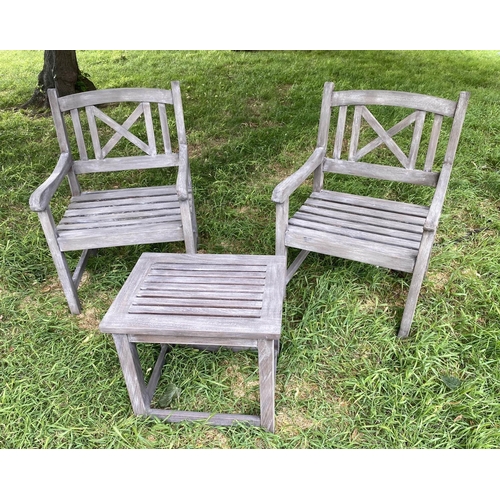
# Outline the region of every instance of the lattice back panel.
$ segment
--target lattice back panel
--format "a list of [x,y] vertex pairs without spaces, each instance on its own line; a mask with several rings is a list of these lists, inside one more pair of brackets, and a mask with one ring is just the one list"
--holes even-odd
[[66,125],[74,157],[83,160],[95,159],[100,160],[107,158],[130,156],[154,156],[158,154],[169,154],[178,149],[175,119],[172,107],[163,103],[136,102],[132,103],[123,103],[106,106],[89,106],[73,109],[66,114]]
[[345,105],[333,108],[331,121],[332,129],[333,159],[403,167],[407,169],[420,169],[427,172],[432,171],[438,160],[443,158],[449,129],[442,128],[443,116],[429,112],[384,106],[367,106],[363,105],[349,106]]

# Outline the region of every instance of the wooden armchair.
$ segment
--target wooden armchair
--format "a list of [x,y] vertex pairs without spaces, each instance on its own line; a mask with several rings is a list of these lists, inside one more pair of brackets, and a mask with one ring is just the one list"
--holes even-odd
[[[89,256],[99,248],[176,241],[185,241],[186,253],[197,253],[197,230],[180,88],[178,82],[172,82],[170,90],[139,88],[106,89],[59,97],[54,89],[48,90],[51,109],[60,148],[60,157],[52,174],[30,197],[30,209],[37,212],[71,312],[78,315],[81,311],[77,289]],[[114,181],[108,190],[82,190],[80,182],[98,174],[146,169],[156,169],[163,167],[178,167],[171,181],[176,184],[144,187],[117,188]],[[60,222],[56,225],[50,206],[51,199],[66,176],[69,182],[71,198]],[[72,275],[64,252],[82,250],[78,264]],[[156,137],[161,137],[160,145],[157,150]],[[176,129],[172,136],[169,129],[169,116],[171,121],[170,129]],[[177,144],[176,151],[172,147],[172,143]]]
[[[354,91],[334,91],[334,83],[328,82],[324,85],[317,144],[316,148],[304,165],[274,188],[272,199],[276,204],[276,255],[286,255],[289,247],[301,250],[288,269],[286,283],[290,280],[310,251],[348,259],[396,270],[413,273],[398,336],[408,337],[422,282],[426,272],[459,140],[470,93],[461,92],[457,101],[407,92],[376,90]],[[432,190],[423,204],[393,199],[378,194],[371,197],[365,187],[362,195],[324,189],[325,173],[343,174],[371,179],[362,183],[375,183],[374,178],[392,183],[381,192],[405,194],[409,184]],[[289,216],[289,196],[313,174],[311,195],[293,216]],[[327,156],[332,111],[337,117],[337,126],[333,138],[333,156]],[[441,168],[433,172],[435,164],[441,164]],[[396,134],[403,149],[395,142]],[[445,120],[451,122],[446,129]],[[339,180],[338,191],[343,186]]]

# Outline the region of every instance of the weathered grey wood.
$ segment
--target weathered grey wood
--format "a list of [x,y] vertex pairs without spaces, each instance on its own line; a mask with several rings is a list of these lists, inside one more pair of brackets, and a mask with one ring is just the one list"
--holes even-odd
[[172,151],[169,128],[168,122],[165,105],[162,103],[158,103],[158,107],[160,119],[160,124],[161,126],[164,151],[165,154],[171,154]]
[[69,143],[67,139],[67,132],[65,122],[59,107],[59,100],[55,89],[47,89],[47,94],[52,112],[53,119],[61,154],[68,153],[70,152],[70,148]]
[[[140,103],[137,107],[130,115],[120,127],[115,121],[111,119],[104,113],[98,110],[98,108],[92,107],[94,117],[98,116],[106,123],[115,130],[115,133],[102,149],[102,157],[105,158],[122,137],[128,137],[124,132],[129,130],[129,129],[142,115],[144,110],[143,103]],[[145,152],[149,152],[147,147],[141,140],[138,146]],[[133,134],[129,135],[138,140]],[[131,143],[135,143],[132,139]]]
[[184,118],[180,88],[179,82],[173,81],[171,84],[172,88],[171,89],[173,103],[175,114],[176,128],[177,126],[178,141],[181,146],[187,144],[186,134],[185,127]]
[[[414,112],[386,131],[387,136],[391,138],[401,131],[405,128],[414,123],[419,112]],[[353,160],[357,161],[375,149],[379,146],[385,142],[380,136],[375,139],[360,149],[356,154],[353,159]],[[340,159],[340,155],[338,156],[334,155],[334,159]],[[347,109],[347,106],[341,107]]]
[[[317,148],[306,163],[274,189],[272,199],[276,204],[276,255],[286,256],[288,246],[301,251],[288,268],[286,278],[287,284],[310,251],[407,272],[413,275],[399,333],[400,338],[409,334],[419,293],[428,265],[438,223],[441,214],[469,98],[468,92],[461,92],[458,101],[412,93],[380,90],[333,91],[332,84],[325,84],[320,121],[320,138],[327,138],[330,115],[323,109],[327,106],[339,108],[332,157],[322,148]],[[288,212],[289,198],[317,168],[321,168],[323,173],[343,174],[393,182],[400,182],[435,190],[429,206],[323,190],[323,177],[315,173],[312,194],[292,217]],[[380,106],[396,106],[404,108],[408,115],[386,130],[377,119]],[[377,164],[360,160],[379,147],[384,147],[395,156],[394,164]],[[414,129],[407,153],[398,144],[397,134],[411,125]],[[447,142],[445,158],[440,170],[433,171],[439,139]],[[433,121],[424,162],[419,159],[427,119]],[[443,118],[451,118],[452,126],[448,138],[441,139]],[[360,133],[368,125],[378,136],[365,144],[361,144],[366,134]],[[352,115],[350,140],[346,146],[347,117]],[[354,107],[354,112],[349,115],[347,107]],[[344,148],[347,153],[347,159],[342,158]],[[378,107],[375,113],[368,106]]]
[[171,346],[168,344],[161,345],[161,349],[147,385],[146,392],[146,405],[150,406],[152,400],[161,376],[163,367],[165,363],[165,359],[167,352],[171,351]]
[[331,82],[326,82],[324,85],[322,101],[320,115],[320,120],[318,132],[317,144],[316,148],[326,148],[328,139],[329,131],[329,126],[331,115],[331,101],[332,93],[334,89],[334,84]]
[[261,426],[261,420],[258,416],[238,414],[214,414],[206,412],[196,412],[154,409],[150,409],[147,415],[154,417],[170,422],[176,423],[184,421],[204,421],[207,425],[222,426],[229,426],[233,425],[237,422],[244,422],[256,426]]
[[84,161],[88,160],[88,154],[85,142],[81,123],[80,118],[80,114],[78,109],[72,109],[70,113],[72,120],[73,125],[80,159]]
[[101,160],[75,161],[73,168],[76,174],[107,172],[155,168],[169,167],[178,166],[179,162],[178,154],[169,154],[165,155],[157,155],[153,157],[147,156],[116,158],[108,158]]
[[348,160],[350,161],[354,161],[355,155],[357,151],[358,147],[360,131],[361,124],[362,110],[362,106],[356,106],[355,109],[352,124],[351,138],[349,147]]
[[274,410],[275,406],[275,355],[274,350],[275,344],[273,340],[269,340],[259,339],[258,344],[259,370],[260,406],[260,414],[261,426],[271,433],[274,433],[275,427],[275,414]]
[[336,134],[335,136],[334,151],[333,158],[337,160],[341,158],[341,155],[343,147],[343,142],[346,124],[347,106],[340,106],[339,110]]
[[305,164],[290,176],[275,187],[272,194],[272,200],[276,203],[282,203],[307,179],[323,161],[325,156],[325,148],[316,148],[312,155],[308,159]]
[[310,200],[317,203],[322,200],[350,205],[358,207],[358,211],[361,213],[363,208],[381,210],[418,217],[426,217],[429,211],[428,207],[418,204],[404,203],[393,200],[389,200],[357,195],[353,194],[330,191],[325,190],[320,193],[312,193]]
[[[382,140],[389,150],[394,154],[401,164],[402,166],[407,167],[408,159],[394,140],[385,130],[376,119],[372,113],[365,107],[359,107],[359,106],[355,109],[361,109],[361,116],[369,123],[372,128]],[[355,158],[349,158],[351,160]]]
[[303,212],[297,214],[290,220],[290,224],[296,226],[313,229],[338,235],[343,235],[355,239],[362,239],[376,243],[387,244],[400,247],[418,249],[422,235],[416,232],[403,230],[394,229],[390,224],[384,225],[381,223],[386,221],[379,218],[376,225],[373,225],[340,219],[333,219],[327,216],[320,216],[316,215],[307,217]]
[[98,129],[97,127],[94,113],[97,111],[97,108],[93,106],[86,106],[85,110],[87,117],[89,129],[91,137],[92,145],[94,152],[94,157],[98,160],[103,160],[104,156],[102,152]]
[[301,250],[290,266],[288,267],[286,277],[286,284],[289,284],[288,283],[295,274],[310,252],[306,250]]
[[353,90],[349,91],[334,91],[331,100],[331,106],[355,106],[364,105],[362,106],[375,105],[396,106],[416,109],[422,111],[444,115],[450,117],[454,116],[456,105],[455,101],[437,97],[413,93],[397,91],[377,90]]
[[29,201],[31,210],[37,212],[42,212],[46,210],[52,197],[71,167],[72,163],[72,159],[70,153],[62,153],[60,156],[56,166],[53,172],[45,182],[32,193]]
[[[48,91],[49,99],[61,155],[52,174],[30,197],[30,209],[39,213],[54,261],[72,312],[76,314],[82,310],[75,294],[91,250],[113,246],[132,245],[184,241],[186,252],[194,254],[197,250],[198,233],[181,96],[179,82],[172,82],[172,89],[111,89],[80,93],[75,95],[59,97],[53,88]],[[178,169],[175,184],[145,188],[131,188],[123,187],[106,191],[82,192],[78,179],[79,175],[165,167]],[[50,212],[50,202],[65,176],[69,181],[72,197],[59,224],[55,225]],[[106,104],[132,102],[132,111],[122,124],[112,118],[115,107]],[[135,156],[115,157],[115,146],[121,141],[128,141],[138,148]],[[69,270],[63,252],[83,250],[82,256],[73,274]],[[173,151],[167,115],[169,105],[176,121],[177,151]],[[157,126],[161,131],[164,154],[158,154],[154,120],[159,122]],[[133,125],[144,120],[146,140],[140,133],[135,136]],[[73,127],[66,128],[64,112],[69,112]],[[79,117],[82,112],[86,113],[88,125]],[[101,128],[114,133],[101,136]],[[151,104],[158,107],[158,113],[152,113]],[[75,134],[75,142],[70,138],[69,131]]]
[[92,250],[87,249],[82,252],[81,256],[73,274],[72,279],[76,290],[77,289],[81,280],[83,274],[87,263],[90,256],[94,255],[98,252],[94,249],[90,249]]
[[398,338],[406,338],[409,334],[411,326],[413,320],[420,291],[427,269],[430,257],[435,234],[435,232],[424,231],[421,248],[416,258],[409,290],[398,334]]
[[79,314],[81,311],[81,305],[77,293],[77,288],[74,283],[73,278],[70,272],[66,257],[59,249],[57,241],[57,235],[54,220],[49,207],[48,209],[38,212],[39,219],[46,237],[46,240],[55,265],[58,276],[70,310],[74,314]]
[[[187,345],[195,348],[200,346],[200,339],[198,335],[192,336],[186,335],[181,333],[177,334],[169,334],[167,341],[164,335],[158,333],[154,334],[148,334],[140,333],[138,334],[129,334],[128,337],[130,342],[141,343],[161,344],[167,342],[180,345]],[[203,336],[203,346],[223,347],[232,348],[239,347],[247,349],[257,349],[257,339],[247,339],[243,337],[235,338],[222,338],[220,336],[208,337]]]
[[413,272],[414,264],[418,252],[410,248],[403,248],[397,249],[392,245],[388,245],[378,244],[372,241],[366,241],[361,239],[354,242],[352,238],[341,235],[336,235],[333,239],[331,234],[307,228],[300,228],[300,230],[296,230],[296,226],[291,226],[287,234],[286,242],[289,247],[298,248],[306,250],[365,263],[396,270],[407,272]]
[[127,337],[122,335],[113,335],[113,339],[116,347],[120,364],[125,381],[134,414],[138,415],[142,415],[147,413],[148,404],[147,403],[148,395],[143,373],[135,344],[128,341]]
[[[144,253],[141,257],[100,324],[100,331],[113,334],[134,413],[153,416],[171,421],[202,420],[215,425],[230,425],[236,421],[245,421],[254,425],[259,425],[274,433],[275,381],[285,283],[286,260],[284,256],[239,255],[167,254]],[[225,346],[231,349],[256,348],[258,352],[260,391],[260,417],[256,416],[155,409],[150,407],[161,373],[167,348],[171,343],[206,348]],[[135,343],[160,343],[162,348],[147,386],[139,361]],[[199,289],[205,284],[208,289]]]
[[425,118],[425,112],[416,112],[417,116],[415,122],[415,127],[409,154],[408,158],[408,162],[406,168],[414,170],[415,166],[422,136]]
[[59,245],[63,251],[76,250],[84,248],[96,248],[134,244],[130,242],[144,243],[146,238],[150,243],[166,241],[170,238],[175,241],[183,238],[181,211],[174,187],[136,188],[98,192],[87,192],[77,197],[73,197],[57,228]]
[[284,202],[280,203],[276,203],[276,238],[275,249],[276,255],[284,256],[286,259],[287,252],[285,244],[285,235],[287,228],[288,223],[289,205],[288,197]]
[[[59,97],[59,105],[62,112],[77,108],[83,108],[87,106],[96,106],[116,102],[115,103],[132,101],[139,102],[151,102],[167,104],[172,104],[173,102],[171,90],[162,89],[128,88],[123,88],[119,89],[104,89],[74,94],[62,97]],[[178,81],[174,83],[178,86]]]
[[428,172],[431,171],[433,166],[434,166],[434,162],[437,146],[439,139],[443,119],[443,115],[435,115],[434,117],[431,134],[428,147],[424,168],[424,171]]

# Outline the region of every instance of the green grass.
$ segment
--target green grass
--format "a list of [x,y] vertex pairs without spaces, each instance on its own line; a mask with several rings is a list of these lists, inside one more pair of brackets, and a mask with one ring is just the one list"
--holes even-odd
[[[469,90],[472,96],[430,267],[419,300],[410,339],[402,342],[395,337],[409,283],[409,275],[322,256],[310,255],[288,287],[283,314],[282,350],[278,366],[276,400],[277,434],[242,425],[217,429],[200,423],[170,424],[133,417],[112,339],[98,332],[98,323],[143,251],[183,251],[182,244],[107,249],[89,263],[80,291],[85,313],[77,317],[69,314],[37,216],[28,209],[29,194],[50,175],[59,154],[51,118],[12,109],[29,99],[43,62],[43,51],[2,51],[0,57],[0,448],[353,448],[497,448],[500,444],[500,299],[499,201],[500,197],[500,96],[498,88],[500,53],[472,51],[354,51],[260,52],[78,51],[80,67],[99,88],[126,86],[169,87],[169,81],[180,79],[200,232],[200,250],[209,253],[274,253],[274,206],[270,198],[274,186],[303,163],[315,146],[323,82],[334,81],[337,89],[380,88],[412,91],[456,99],[460,90]],[[177,347],[171,354],[159,391],[174,383],[182,392],[174,403],[181,409],[245,412],[258,412],[256,353],[221,351],[215,354]],[[53,212],[61,212],[65,190],[54,199]],[[129,182],[155,181],[159,173],[153,172]],[[152,359],[154,346],[141,346],[142,357]]]

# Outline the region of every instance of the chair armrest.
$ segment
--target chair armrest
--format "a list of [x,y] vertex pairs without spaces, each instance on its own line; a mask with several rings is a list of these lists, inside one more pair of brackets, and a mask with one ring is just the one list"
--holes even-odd
[[450,178],[452,165],[448,163],[445,163],[442,168],[437,184],[433,199],[431,203],[427,217],[423,227],[424,231],[435,232],[437,228],[442,211],[443,206],[448,184]]
[[73,159],[69,153],[62,153],[60,156],[55,168],[49,178],[32,193],[29,202],[31,210],[37,212],[42,212],[46,210],[52,197],[72,165]]
[[176,183],[176,190],[180,201],[184,201],[188,199],[188,187],[189,167],[188,152],[187,145],[181,144],[179,148],[179,165]]
[[319,166],[320,166],[325,156],[325,149],[321,147],[318,147],[303,165],[291,175],[276,186],[272,194],[272,201],[276,203],[283,203],[314,171]]

